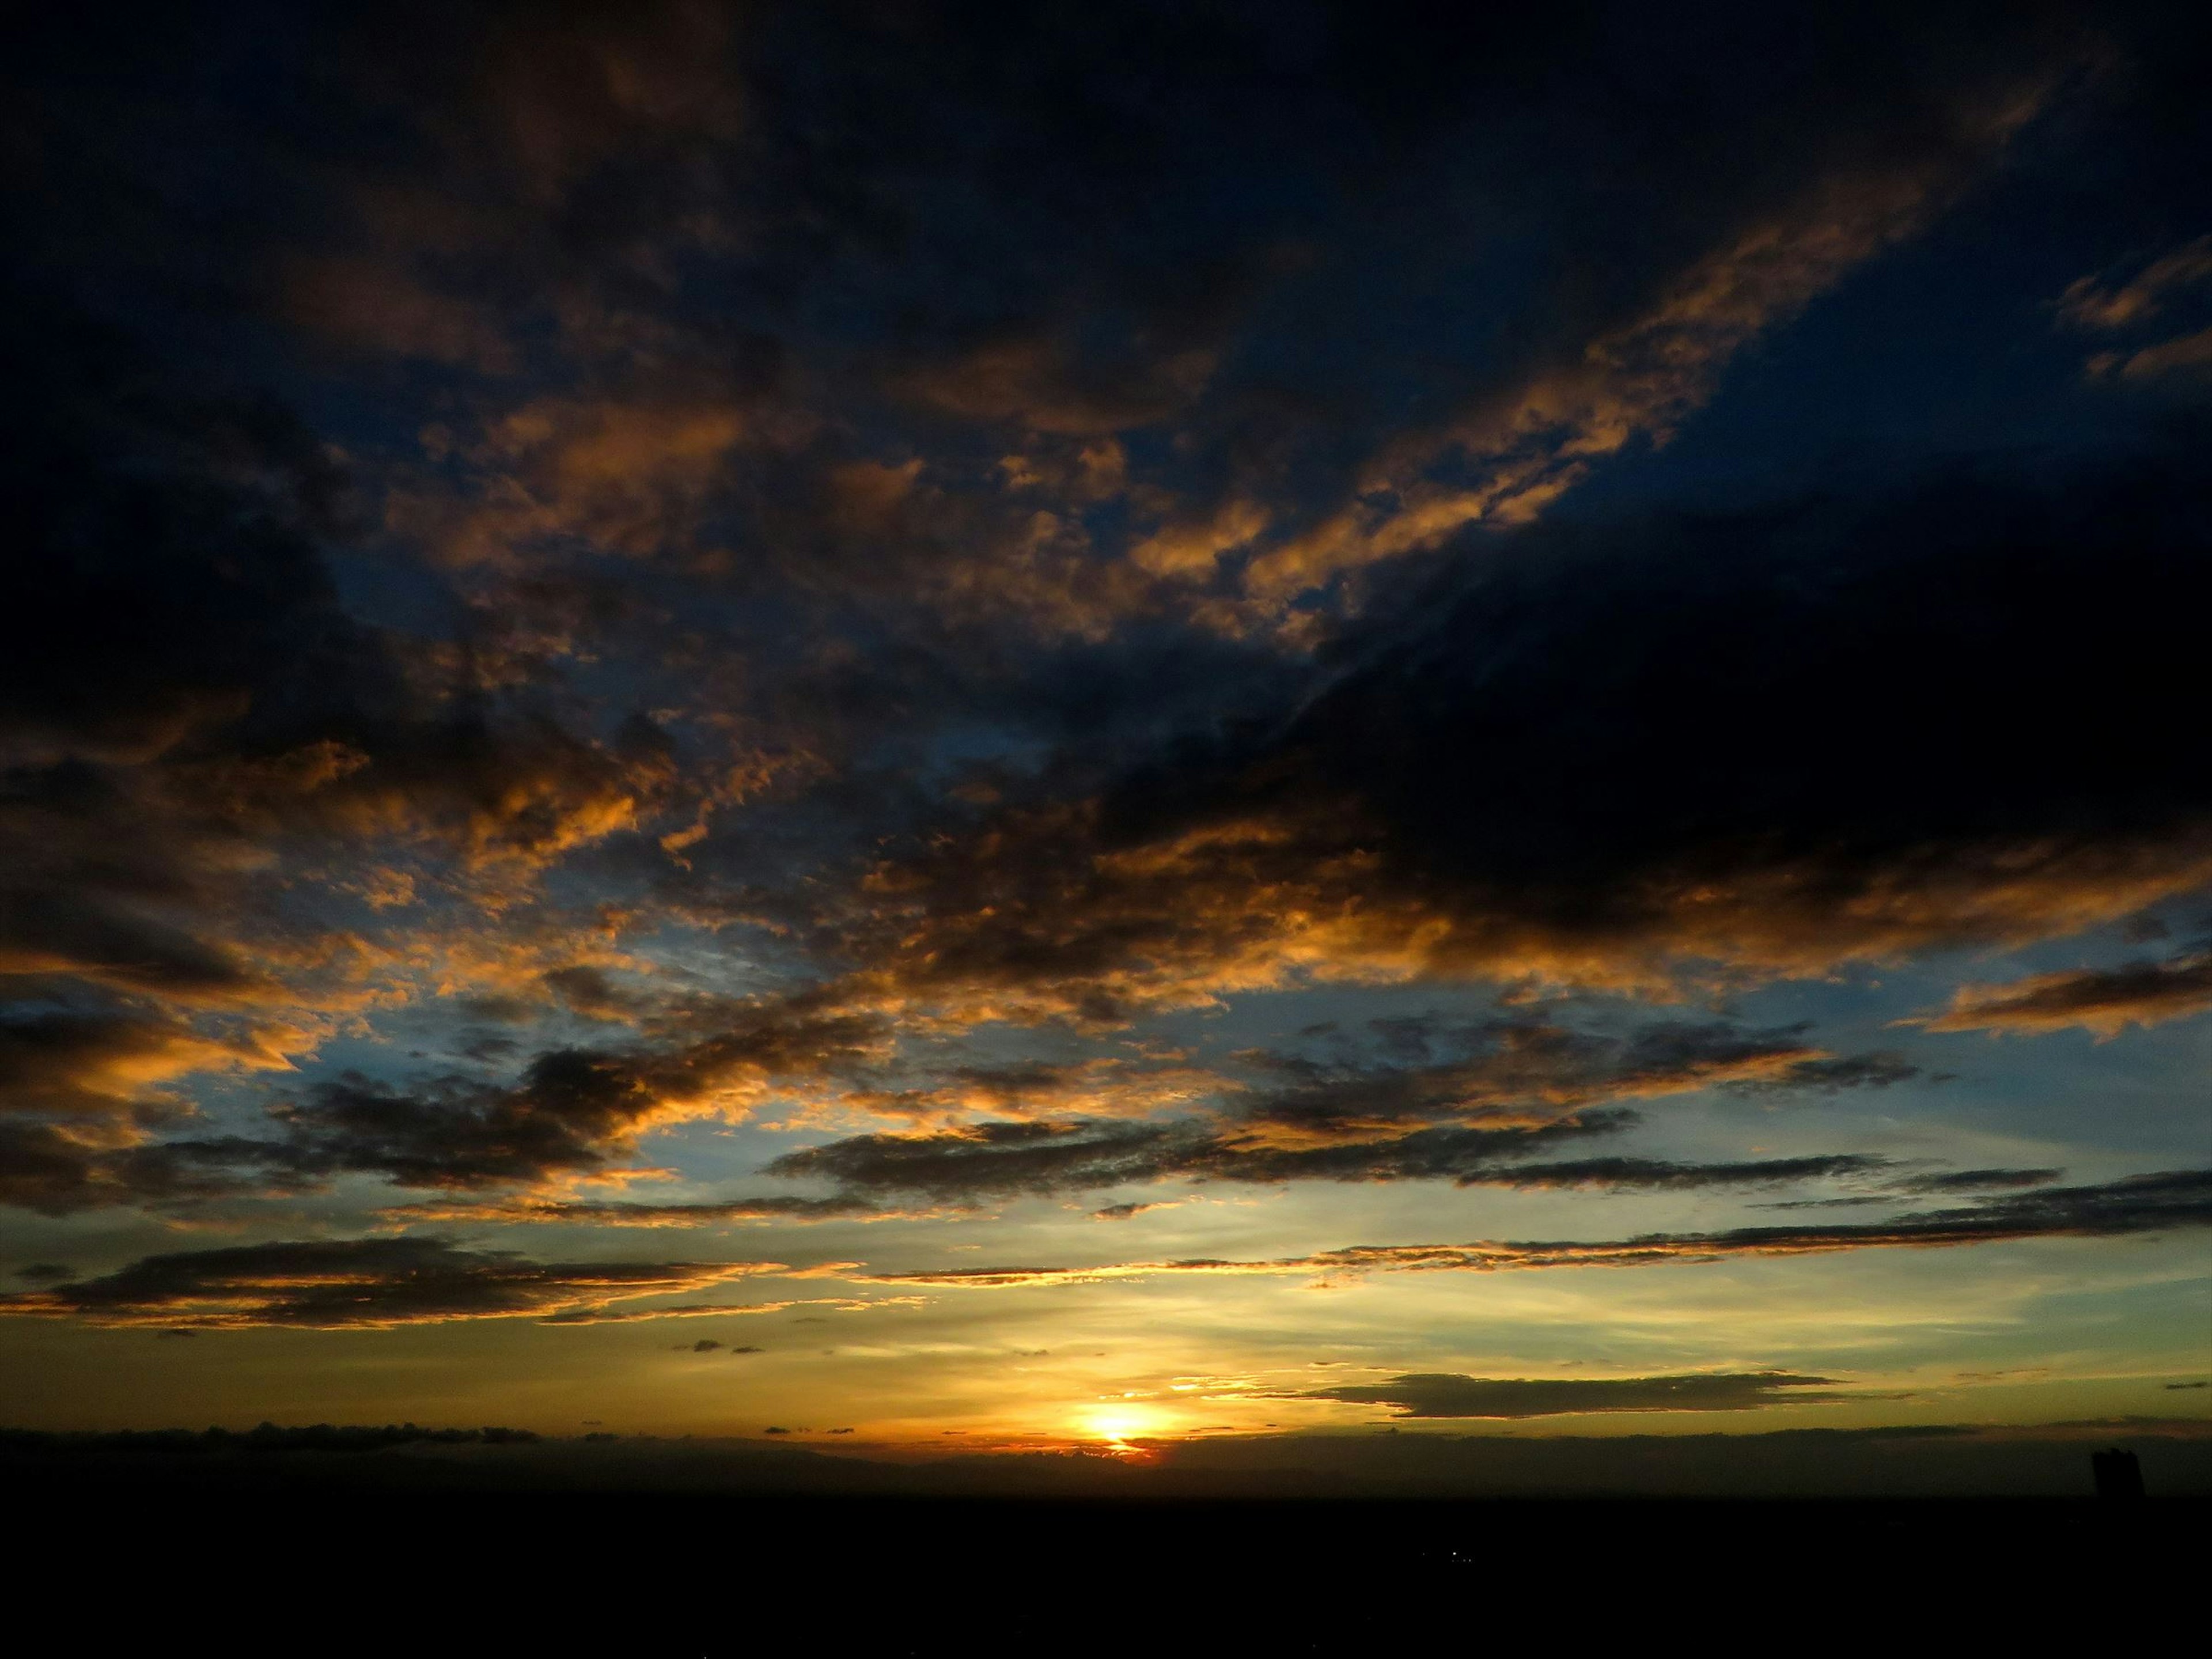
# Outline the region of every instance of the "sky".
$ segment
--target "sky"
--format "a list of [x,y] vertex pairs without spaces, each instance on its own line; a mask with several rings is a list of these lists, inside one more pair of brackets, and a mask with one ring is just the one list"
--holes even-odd
[[46,1430],[396,1421],[760,1438],[895,1455],[1273,1445],[1272,1436],[1676,1436],[1717,1469],[1734,1435],[2205,1419],[2212,1403],[2212,776],[2204,632],[2212,608],[2212,110],[2190,7],[857,3],[152,7],[30,19],[7,70],[0,692],[0,1419]]

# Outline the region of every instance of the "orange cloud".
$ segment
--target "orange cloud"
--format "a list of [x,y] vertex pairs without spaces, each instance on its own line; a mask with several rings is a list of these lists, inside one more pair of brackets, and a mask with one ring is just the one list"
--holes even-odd
[[2054,972],[1996,986],[1964,986],[1954,991],[1950,1006],[1941,1013],[1909,1022],[1936,1031],[2039,1034],[2078,1026],[2109,1041],[2131,1024],[2145,1027],[2192,1016],[2212,1007],[2212,955],[2197,955],[2165,963],[2135,963],[2113,969]]

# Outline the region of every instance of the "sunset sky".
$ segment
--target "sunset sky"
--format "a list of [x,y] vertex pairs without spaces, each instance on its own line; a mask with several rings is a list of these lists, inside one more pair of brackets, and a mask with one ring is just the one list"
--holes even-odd
[[2212,1376],[2212,106],[2190,7],[823,3],[177,5],[20,20],[3,88],[8,553],[0,556],[0,1423],[42,1429],[393,1421],[760,1437],[902,1455],[1297,1433],[1659,1435],[2207,1418]]

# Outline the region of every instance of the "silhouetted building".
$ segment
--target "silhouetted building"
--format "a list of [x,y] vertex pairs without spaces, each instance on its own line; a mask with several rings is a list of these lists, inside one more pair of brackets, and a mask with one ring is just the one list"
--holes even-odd
[[2145,1491],[2138,1460],[2133,1452],[2114,1449],[2091,1454],[2097,1494],[2103,1498],[2142,1498]]

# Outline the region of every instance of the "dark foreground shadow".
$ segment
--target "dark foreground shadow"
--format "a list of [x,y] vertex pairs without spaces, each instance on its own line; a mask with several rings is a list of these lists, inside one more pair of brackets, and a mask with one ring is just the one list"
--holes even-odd
[[36,1650],[84,1653],[828,1655],[1479,1653],[1510,1644],[1575,1649],[1595,1638],[1794,1649],[2045,1650],[2052,1642],[2108,1626],[2115,1596],[2148,1627],[2202,1604],[2192,1587],[2212,1512],[2204,1499],[1796,1502],[1634,1500],[1041,1500],[678,1492],[376,1490],[276,1473],[216,1480],[17,1467],[6,1471],[19,1540],[8,1564],[11,1624],[51,1630]]

